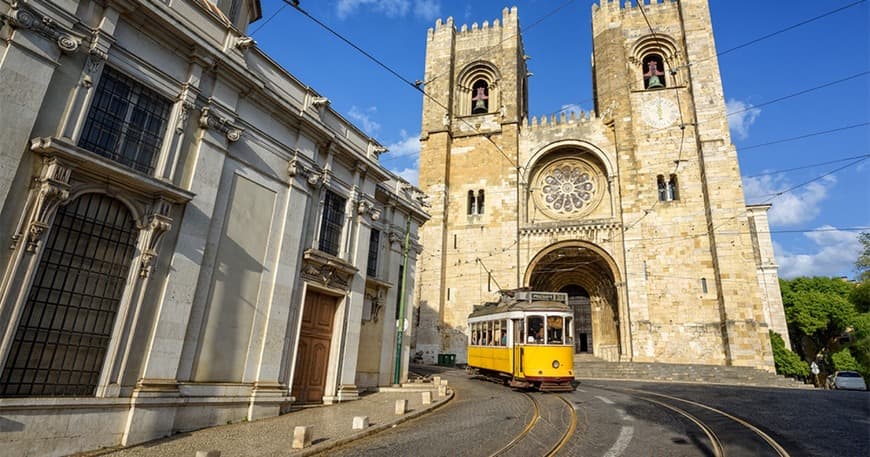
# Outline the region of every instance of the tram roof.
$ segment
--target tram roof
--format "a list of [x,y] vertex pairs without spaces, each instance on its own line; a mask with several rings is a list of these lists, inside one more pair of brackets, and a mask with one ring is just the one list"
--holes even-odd
[[468,316],[471,318],[503,313],[519,311],[532,312],[530,311],[544,312],[548,311],[553,312],[571,312],[571,308],[567,305],[566,301],[558,301],[553,299],[560,299],[567,300],[566,294],[552,293],[521,292],[513,295],[503,295],[499,302],[487,302],[481,305],[475,306],[473,312]]

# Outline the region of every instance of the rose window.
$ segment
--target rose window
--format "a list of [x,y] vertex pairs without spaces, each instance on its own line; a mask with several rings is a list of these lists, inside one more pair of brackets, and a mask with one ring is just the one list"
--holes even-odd
[[569,159],[557,162],[546,167],[538,176],[538,187],[540,191],[536,196],[540,207],[553,216],[575,216],[579,213],[591,210],[597,202],[597,196],[598,186],[596,174],[587,164],[578,160]]

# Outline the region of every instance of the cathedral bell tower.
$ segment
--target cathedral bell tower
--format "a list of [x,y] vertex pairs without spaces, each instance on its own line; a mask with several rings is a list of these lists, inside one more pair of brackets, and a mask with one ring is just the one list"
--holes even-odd
[[[464,307],[450,307],[452,302],[480,303],[479,287],[480,273],[487,261],[478,261],[480,240],[487,237],[516,238],[518,136],[520,127],[527,115],[527,73],[517,10],[504,8],[501,19],[456,28],[451,17],[444,23],[440,20],[428,31],[425,76],[421,141],[419,187],[431,197],[431,218],[421,231],[421,240],[425,245],[417,294],[421,298],[416,310],[418,314],[417,347],[428,361],[452,347],[464,347],[468,338],[461,329],[455,329],[444,322],[463,322],[468,315]],[[496,281],[502,288],[517,287],[518,276],[514,251],[507,251],[503,256],[514,256],[504,262],[515,266],[513,270],[500,272],[496,279],[485,273],[489,290],[497,291]]]

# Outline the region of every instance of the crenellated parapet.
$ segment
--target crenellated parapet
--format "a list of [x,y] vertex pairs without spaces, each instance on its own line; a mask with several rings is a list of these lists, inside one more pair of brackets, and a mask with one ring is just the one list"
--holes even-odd
[[516,7],[503,9],[501,21],[497,18],[491,21],[485,20],[479,24],[476,22],[470,24],[463,24],[457,28],[454,24],[453,17],[448,17],[445,22],[440,19],[436,20],[434,28],[428,29],[427,38],[429,41],[433,40],[438,33],[446,30],[456,32],[458,37],[462,38],[475,36],[484,33],[499,32],[503,29],[508,29],[512,33],[517,31],[519,27],[519,19]]
[[617,0],[602,0],[598,3],[592,5],[592,14],[593,30],[600,30],[613,23],[638,18],[643,21],[644,12],[653,25],[659,22],[652,20],[655,16],[677,12],[678,4],[678,0],[643,0],[643,12],[636,2],[628,0],[622,4]]
[[592,112],[586,112],[582,110],[576,111],[563,111],[557,114],[544,115],[539,117],[533,116],[528,120],[524,130],[531,132],[537,130],[555,127],[572,126],[600,122],[600,119]]

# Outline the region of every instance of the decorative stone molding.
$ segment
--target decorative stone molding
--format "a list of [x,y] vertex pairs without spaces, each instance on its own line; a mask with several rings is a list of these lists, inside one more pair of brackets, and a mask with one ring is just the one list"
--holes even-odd
[[367,200],[360,200],[357,206],[357,213],[362,216],[368,214],[372,221],[376,221],[380,219],[381,214],[381,210],[378,208],[371,202]]
[[301,276],[305,279],[317,284],[334,289],[345,291],[349,290],[351,280],[358,269],[338,258],[313,249],[305,250],[303,257],[303,263],[301,271]]
[[31,5],[16,0],[12,0],[11,4],[12,10],[10,15],[2,15],[3,20],[8,20],[12,27],[31,30],[55,42],[60,50],[65,53],[71,53],[76,51],[80,45],[80,41],[76,38],[68,31],[56,23],[55,20],[38,12]]
[[170,202],[162,198],[158,198],[153,203],[148,216],[148,220],[145,230],[147,230],[144,249],[140,261],[139,276],[143,278],[149,277],[153,268],[152,264],[159,252],[160,243],[165,235],[172,227],[170,213],[172,206]]
[[225,134],[228,141],[235,142],[239,140],[244,129],[233,124],[230,119],[215,115],[211,115],[209,107],[204,107],[202,110],[199,121],[200,127],[204,129],[213,128]]
[[298,151],[288,163],[287,173],[290,178],[293,178],[298,175],[302,176],[312,188],[317,188],[324,184],[328,184],[329,181],[328,170],[318,170],[311,167],[307,167],[298,159]]
[[331,102],[328,98],[324,97],[315,97],[311,99],[311,106],[316,107],[314,108],[320,109],[325,108],[329,106]]
[[257,45],[257,43],[252,37],[246,36],[242,36],[244,37],[239,37],[237,41],[235,46],[240,50],[244,51],[248,49]]
[[11,249],[15,249],[19,242],[26,239],[26,252],[35,253],[44,234],[49,227],[49,219],[54,214],[56,207],[69,198],[69,194],[71,169],[55,157],[44,157],[39,176],[34,178],[33,185],[28,204],[28,210],[24,219],[12,237]]

